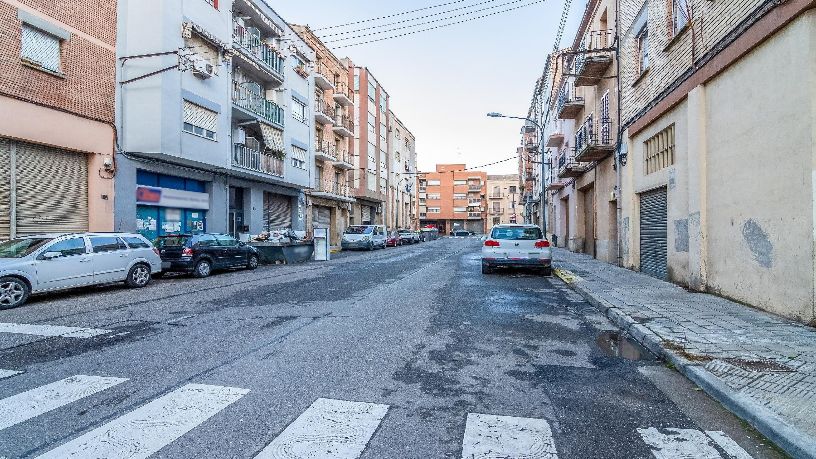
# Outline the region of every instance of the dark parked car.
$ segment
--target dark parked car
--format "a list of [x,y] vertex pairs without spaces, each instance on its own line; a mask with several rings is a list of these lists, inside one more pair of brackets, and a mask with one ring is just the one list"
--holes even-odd
[[177,272],[190,273],[196,277],[208,277],[213,270],[231,268],[243,268],[254,269],[258,267],[259,257],[255,248],[239,241],[231,236],[222,234],[199,234],[195,235],[174,235],[160,236],[154,243],[159,250],[162,263],[162,272]]

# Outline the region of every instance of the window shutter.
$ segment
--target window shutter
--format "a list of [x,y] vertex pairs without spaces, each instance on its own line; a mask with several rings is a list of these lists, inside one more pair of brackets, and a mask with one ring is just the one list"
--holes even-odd
[[213,132],[217,132],[217,126],[218,116],[217,112],[209,110],[185,100],[183,109],[184,113],[184,122]]
[[54,36],[27,25],[23,25],[21,37],[21,57],[25,59],[38,64],[44,68],[56,72],[60,72],[60,39]]

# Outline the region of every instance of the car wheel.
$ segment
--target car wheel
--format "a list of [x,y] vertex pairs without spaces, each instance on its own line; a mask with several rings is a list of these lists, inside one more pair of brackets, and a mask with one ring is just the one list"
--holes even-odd
[[150,267],[143,263],[139,263],[130,268],[125,282],[129,288],[140,288],[146,286],[150,282],[151,276]]
[[367,247],[369,251],[373,251],[375,247],[373,242],[370,242]]
[[247,266],[248,269],[253,270],[257,268],[259,264],[258,256],[254,255],[250,255]]
[[482,266],[482,274],[492,274],[493,272],[493,268],[488,265],[483,263]]
[[212,266],[209,260],[203,259],[196,264],[193,272],[193,276],[198,278],[202,278],[207,277],[211,274]]
[[30,290],[26,282],[19,278],[15,277],[2,277],[0,280],[0,309],[10,309],[22,305],[27,299],[30,294]]

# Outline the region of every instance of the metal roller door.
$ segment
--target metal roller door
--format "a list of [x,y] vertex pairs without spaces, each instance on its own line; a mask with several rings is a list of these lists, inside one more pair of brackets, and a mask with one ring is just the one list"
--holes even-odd
[[264,220],[267,231],[279,229],[292,228],[292,215],[291,198],[287,196],[264,192]]
[[0,240],[7,240],[10,236],[10,215],[11,211],[10,194],[10,182],[11,178],[10,167],[10,154],[11,142],[7,139],[0,138]]
[[640,268],[642,272],[651,276],[662,279],[668,279],[667,264],[667,190],[663,188],[640,195]]
[[313,209],[313,227],[318,228],[331,228],[331,209],[327,207],[315,206]]

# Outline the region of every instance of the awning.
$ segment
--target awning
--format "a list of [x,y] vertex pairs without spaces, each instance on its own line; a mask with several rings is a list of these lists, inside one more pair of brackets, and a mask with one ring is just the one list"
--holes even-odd
[[264,123],[259,123],[259,124],[263,139],[267,149],[280,155],[285,154],[285,147],[283,135],[283,131]]

